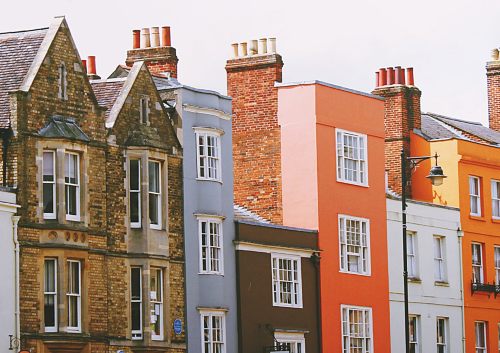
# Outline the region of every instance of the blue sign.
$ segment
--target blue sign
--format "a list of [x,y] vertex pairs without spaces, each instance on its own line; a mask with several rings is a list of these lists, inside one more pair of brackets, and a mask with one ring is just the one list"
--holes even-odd
[[182,330],[182,321],[179,319],[175,319],[173,323],[174,333],[178,335],[181,334]]

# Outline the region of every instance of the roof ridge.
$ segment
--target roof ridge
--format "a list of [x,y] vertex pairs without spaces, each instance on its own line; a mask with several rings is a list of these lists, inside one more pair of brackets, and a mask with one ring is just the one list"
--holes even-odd
[[40,31],[44,30],[48,30],[50,28],[48,27],[41,27],[43,28],[39,28],[26,30],[13,31],[7,32],[0,32],[0,35],[12,34],[16,34],[30,32]]
[[442,118],[465,123],[473,125],[481,126],[485,127],[479,122],[477,122],[460,119],[455,118],[439,114],[430,112],[424,112],[421,114],[426,115],[430,115],[431,117],[438,118]]

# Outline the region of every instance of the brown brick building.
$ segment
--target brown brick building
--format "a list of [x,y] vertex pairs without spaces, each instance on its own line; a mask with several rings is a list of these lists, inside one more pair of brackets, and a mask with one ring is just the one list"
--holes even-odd
[[[135,64],[128,79],[90,82],[64,18],[56,18],[49,28],[0,34],[0,128],[2,133],[1,184],[16,188],[21,217],[19,223],[20,256],[21,348],[33,352],[106,352],[146,350],[158,352],[185,352],[184,333],[176,335],[171,327],[175,318],[184,323],[182,159],[181,149],[147,68],[143,63]],[[95,79],[95,63],[91,59],[90,76]]]

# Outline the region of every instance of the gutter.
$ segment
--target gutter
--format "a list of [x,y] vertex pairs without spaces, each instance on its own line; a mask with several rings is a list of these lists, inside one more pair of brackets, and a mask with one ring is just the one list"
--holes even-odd
[[13,237],[14,249],[14,255],[15,257],[14,262],[15,294],[15,305],[14,320],[15,328],[14,337],[20,340],[20,300],[19,296],[20,292],[19,273],[19,252],[18,229],[18,223],[21,216],[12,216]]

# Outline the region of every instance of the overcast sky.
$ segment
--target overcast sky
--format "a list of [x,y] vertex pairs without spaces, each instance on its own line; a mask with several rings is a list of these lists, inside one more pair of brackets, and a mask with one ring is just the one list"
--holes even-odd
[[0,15],[0,32],[43,27],[48,26],[54,16],[65,15],[82,57],[96,55],[98,74],[106,78],[118,64],[125,62],[126,50],[132,46],[132,29],[168,25],[172,27],[172,45],[176,47],[179,59],[179,81],[189,85],[226,92],[225,62],[231,55],[230,43],[266,37],[276,37],[278,52],[284,57],[284,82],[311,80],[315,79],[367,92],[374,88],[375,72],[380,67],[395,66],[414,67],[415,83],[422,91],[422,111],[428,111],[487,124],[487,109],[485,63],[490,57],[491,49],[500,45],[500,1],[430,0],[409,1],[387,0],[376,1],[322,0],[295,1],[269,0],[240,1],[236,0],[164,0],[160,1],[100,0],[17,0],[4,3]]

